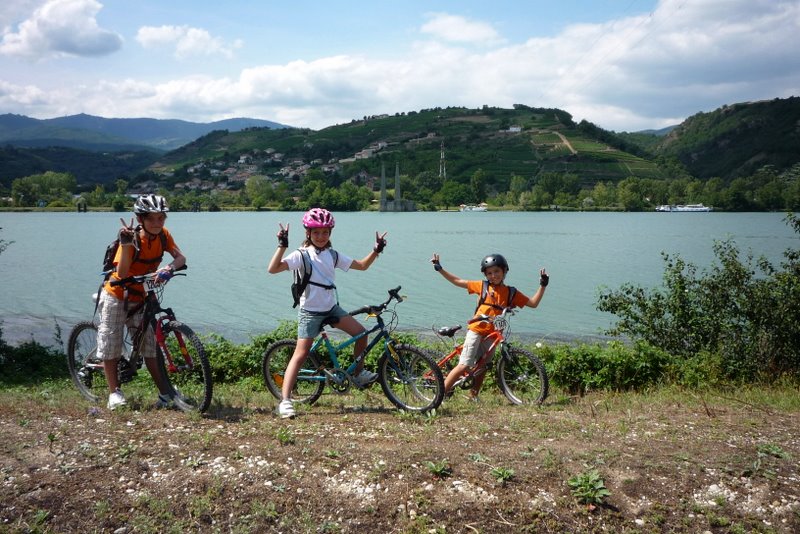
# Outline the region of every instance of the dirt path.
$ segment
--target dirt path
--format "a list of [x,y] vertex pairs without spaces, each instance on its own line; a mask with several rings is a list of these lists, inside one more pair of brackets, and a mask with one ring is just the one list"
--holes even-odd
[[572,155],[576,155],[578,153],[577,152],[573,147],[567,138],[562,134],[560,132],[554,131],[555,134],[558,135],[562,142],[570,151]]
[[[488,393],[480,405],[456,399],[431,418],[405,416],[389,408],[378,393],[359,400],[329,396],[293,421],[280,421],[270,411],[271,406],[220,407],[208,418],[144,408],[113,413],[87,405],[75,396],[64,402],[35,391],[28,400],[0,398],[0,532],[212,532],[525,532],[800,532],[800,414],[748,403],[730,402],[722,398],[657,400],[636,396],[591,396],[581,399],[557,399],[540,409],[511,406]],[[596,468],[610,494],[593,510],[575,499],[567,480]]]

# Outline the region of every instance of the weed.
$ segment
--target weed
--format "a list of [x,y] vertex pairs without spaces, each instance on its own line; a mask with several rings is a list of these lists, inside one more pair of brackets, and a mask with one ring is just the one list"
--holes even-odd
[[452,468],[450,467],[447,459],[444,459],[437,462],[425,461],[425,465],[431,474],[433,474],[435,478],[443,479],[452,475]]
[[504,485],[515,477],[515,473],[514,469],[502,467],[496,467],[491,470],[491,475],[502,485]]
[[136,451],[135,445],[129,443],[121,445],[118,449],[117,453],[121,461],[127,461],[132,454]]
[[610,495],[610,493],[605,486],[605,482],[596,469],[593,469],[572,477],[568,481],[568,485],[572,488],[571,492],[577,499],[579,503],[593,505],[601,504],[604,498]]
[[288,427],[285,426],[280,428],[277,432],[276,436],[280,444],[285,446],[295,443],[295,436],[292,430]]
[[479,463],[484,463],[488,462],[488,458],[482,454],[480,453],[473,453],[469,455],[469,459],[474,462]]
[[324,451],[324,455],[328,458],[334,459],[339,458],[340,454],[338,451],[331,449]]
[[758,455],[771,456],[782,459],[787,459],[791,456],[780,447],[776,445],[772,444],[762,444],[757,447]]

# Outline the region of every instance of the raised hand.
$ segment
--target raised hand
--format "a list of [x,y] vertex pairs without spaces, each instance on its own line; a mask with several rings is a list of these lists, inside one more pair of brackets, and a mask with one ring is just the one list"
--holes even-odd
[[380,236],[376,230],[376,239],[374,247],[374,251],[379,254],[383,251],[387,243],[385,237],[388,232],[385,232]]
[[278,246],[284,248],[288,248],[289,227],[289,223],[287,223],[286,228],[283,227],[282,223],[279,223],[280,229],[277,234],[278,242]]
[[543,287],[547,287],[547,286],[549,282],[549,276],[544,268],[543,267],[540,271],[540,286]]
[[433,265],[433,266],[436,271],[441,271],[442,267],[440,263],[440,256],[436,253],[434,253],[433,256],[430,261]]
[[119,218],[122,226],[118,233],[119,243],[124,246],[128,246],[132,245],[139,251],[139,245],[135,238],[136,230],[134,226],[134,218],[131,218],[130,224],[126,224],[125,219]]

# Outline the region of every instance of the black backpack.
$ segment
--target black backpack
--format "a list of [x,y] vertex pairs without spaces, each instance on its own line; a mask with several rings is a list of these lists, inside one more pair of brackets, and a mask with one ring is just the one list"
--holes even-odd
[[[483,305],[488,294],[488,288],[489,284],[487,280],[484,280],[482,284],[482,288],[476,308],[474,313],[477,313],[478,309]],[[515,287],[509,285],[509,293],[507,305],[506,307],[513,307],[513,301],[517,291]],[[505,307],[494,304],[491,304],[492,307],[498,309],[502,311]]]
[[[293,299],[293,308],[299,305],[300,299],[309,284],[328,289],[335,289],[335,285],[325,285],[310,281],[311,275],[313,270],[308,251],[304,249],[297,249],[301,254],[303,264],[301,268],[293,272],[293,282],[291,286],[291,292]],[[338,254],[334,249],[329,249],[334,259],[334,267],[338,264]]]

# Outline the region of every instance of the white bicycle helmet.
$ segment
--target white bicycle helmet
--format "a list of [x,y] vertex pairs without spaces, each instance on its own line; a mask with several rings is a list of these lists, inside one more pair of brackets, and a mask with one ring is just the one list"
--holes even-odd
[[158,213],[167,213],[169,210],[166,200],[163,196],[152,194],[147,195],[141,195],[136,199],[133,210],[135,214]]

